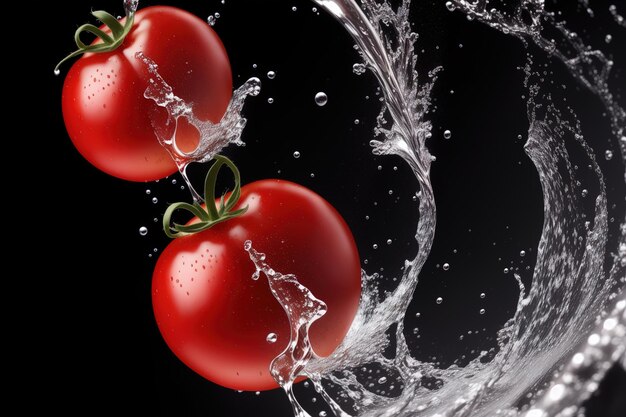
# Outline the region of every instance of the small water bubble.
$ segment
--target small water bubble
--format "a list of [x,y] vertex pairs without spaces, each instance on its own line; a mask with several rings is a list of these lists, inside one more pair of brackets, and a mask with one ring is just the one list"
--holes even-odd
[[148,232],[148,229],[145,227],[143,226],[139,228],[139,234],[142,236],[146,236]]
[[524,257],[526,254],[527,253],[523,250],[521,250],[519,254],[521,256],[519,257]]
[[588,191],[587,189],[583,189],[581,195],[583,196],[581,197],[586,197],[588,195]]
[[484,315],[485,313],[485,309],[480,309],[479,312],[480,315]]
[[221,16],[219,12],[215,12],[214,15],[216,19],[220,18]]
[[387,378],[383,376],[378,379],[378,383],[381,384],[385,384],[387,382]]
[[254,69],[257,69],[258,65],[256,63],[252,65],[253,70]]
[[293,153],[293,157],[296,159],[300,158],[301,154],[299,151],[294,151]]
[[379,172],[380,171],[382,170],[382,166],[380,165],[379,164],[377,168]]
[[393,190],[389,189],[391,190],[388,190],[388,194],[391,195],[393,195]]
[[608,150],[606,150],[605,153],[605,159],[608,161],[612,159],[613,158],[613,154],[612,151]]
[[269,343],[275,343],[277,340],[277,335],[274,333],[269,333],[266,337],[266,341]]
[[612,35],[608,34],[605,37],[605,41],[607,44],[611,42],[612,40]]
[[453,1],[447,1],[445,4],[446,8],[450,11],[454,11],[456,7],[452,2]]
[[364,64],[360,63],[354,63],[352,69],[353,67],[353,73],[357,75],[361,75],[366,72],[366,67]]
[[256,391],[255,394],[257,396],[261,395],[260,394],[260,391]]
[[443,134],[443,135],[445,139],[450,139],[452,134],[450,130],[445,130]]
[[388,244],[386,245],[391,245],[392,243],[392,239],[387,239],[386,243]]
[[503,272],[506,274],[510,273],[509,272],[509,268],[504,268]]
[[177,183],[177,180],[176,179],[172,179],[171,183],[174,185],[178,184]]
[[267,101],[269,104],[273,104],[274,103],[274,99],[270,97],[270,98],[267,99]]
[[57,68],[55,68],[54,71],[54,75],[56,76],[60,75],[60,70]]
[[145,195],[150,195],[151,194],[151,190],[150,189],[146,189],[145,193],[147,194]]
[[450,264],[448,263],[444,263],[443,266],[442,265],[444,271],[448,271],[450,268]]
[[328,100],[328,96],[323,92],[318,92],[315,96],[315,102],[319,107],[324,106],[327,104]]
[[361,122],[360,121],[359,119],[355,119],[354,122],[355,125],[357,125]]
[[372,245],[373,249],[377,249],[378,247],[378,245],[376,244],[374,244]]
[[416,318],[419,318],[421,315],[420,311],[419,313],[418,311],[415,315]]
[[487,296],[486,295],[485,293],[481,293],[480,296],[481,299],[483,299]]
[[436,299],[436,303],[438,304],[442,304],[443,300],[443,298],[441,297],[437,297]]
[[325,411],[320,411],[319,413],[319,417],[325,417],[327,416],[327,412]]
[[275,71],[268,71],[267,76],[268,79],[274,79],[276,75]]
[[294,6],[290,9],[294,12],[298,11],[297,10],[297,7],[295,6]]
[[312,12],[315,13],[317,12],[317,8],[316,7],[312,7]]
[[207,17],[207,22],[210,26],[214,26],[216,22],[215,16],[211,15]]
[[152,203],[154,204],[158,203],[158,199],[157,197],[153,197],[152,199]]

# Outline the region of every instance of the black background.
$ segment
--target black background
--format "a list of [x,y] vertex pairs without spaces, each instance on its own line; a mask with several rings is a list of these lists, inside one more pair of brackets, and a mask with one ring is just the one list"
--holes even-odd
[[[37,144],[31,171],[43,174],[42,184],[23,184],[22,188],[50,207],[44,220],[36,210],[32,214],[42,256],[23,261],[38,273],[28,288],[39,296],[43,312],[25,332],[35,336],[35,358],[27,383],[50,396],[45,406],[71,414],[92,410],[160,416],[290,416],[290,407],[282,392],[238,393],[216,386],[191,372],[168,351],[154,323],[150,301],[150,280],[155,258],[167,242],[152,219],[161,215],[168,202],[188,198],[179,176],[151,184],[128,183],[102,174],[79,156],[65,132],[59,100],[64,76],[54,77],[52,67],[73,47],[72,34],[78,25],[88,21],[91,8],[122,14],[121,1],[95,0],[88,2],[61,2],[42,13],[54,22],[55,42],[38,52],[36,66],[40,71],[33,94],[45,119],[29,122]],[[528,126],[522,82],[526,51],[519,42],[446,10],[443,1],[415,1],[412,20],[420,37],[418,41],[420,76],[439,64],[445,66],[434,89],[433,137],[428,146],[437,158],[431,172],[438,205],[437,236],[408,316],[422,315],[406,328],[419,327],[419,335],[410,346],[418,358],[439,361],[444,367],[463,355],[472,359],[479,350],[493,346],[495,333],[514,311],[517,296],[516,283],[503,269],[515,267],[528,285],[543,218],[540,186],[535,169],[522,149]],[[340,211],[353,230],[367,272],[379,271],[390,288],[404,260],[414,255],[415,203],[411,198],[418,188],[413,177],[398,157],[372,157],[369,144],[379,107],[373,75],[354,76],[351,65],[359,60],[350,38],[329,16],[312,12],[313,3],[302,1],[190,1],[160,1],[181,7],[203,18],[217,11],[221,14],[215,27],[229,52],[236,87],[253,75],[264,81],[261,96],[249,99],[243,112],[250,119],[243,138],[247,147],[225,151],[240,166],[244,182],[276,176],[298,182],[320,193]],[[626,86],[625,32],[608,17],[608,7],[599,2],[597,17],[591,23],[582,18],[571,22],[594,29],[586,35],[592,44],[612,53],[617,66],[612,84]],[[616,368],[606,381],[599,397],[591,402],[589,416],[622,416],[625,412],[626,375]],[[572,88],[572,99],[590,110],[579,115],[599,138],[592,144],[600,156],[611,147],[608,134],[592,122],[601,116],[597,100],[586,91]],[[612,193],[622,196],[613,212],[623,217],[623,165],[615,148],[612,161],[600,160]],[[312,100],[317,91],[327,92],[330,101],[322,108]],[[572,86],[576,86],[557,63],[555,78]],[[302,402],[309,407],[314,392],[301,393]],[[195,181],[202,176],[204,167],[193,169]],[[150,228],[146,238],[137,233],[142,225]],[[606,32],[614,35],[611,44],[603,43]],[[442,138],[446,128],[453,132],[450,141]],[[265,76],[270,69],[278,74],[273,81]],[[442,271],[444,261],[451,264],[450,271]],[[141,7],[157,3],[142,0]],[[303,155],[298,159],[292,158],[295,150]],[[445,297],[440,307],[433,300]],[[522,260],[519,250],[529,253]]]

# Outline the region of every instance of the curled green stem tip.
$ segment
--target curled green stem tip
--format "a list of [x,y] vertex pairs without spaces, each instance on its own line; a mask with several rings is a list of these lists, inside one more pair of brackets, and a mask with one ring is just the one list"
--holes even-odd
[[[176,238],[200,232],[210,228],[217,224],[241,215],[247,211],[247,206],[234,211],[230,211],[235,207],[241,195],[241,185],[240,174],[237,168],[231,160],[221,155],[216,155],[214,163],[209,170],[206,177],[204,185],[204,197],[206,208],[198,202],[191,204],[183,202],[174,203],[168,207],[163,217],[163,228],[166,235],[171,238]],[[224,194],[220,199],[218,208],[215,197],[215,190],[217,179],[219,172],[223,166],[227,166],[231,171],[234,178],[235,186],[229,197],[225,200]],[[181,210],[188,211],[200,220],[196,223],[185,225],[174,223],[171,220],[173,213],[177,210]]]
[[[58,74],[60,65],[69,60],[84,53],[102,53],[114,51],[122,44],[125,38],[131,30],[134,22],[134,13],[129,14],[123,26],[114,16],[105,11],[92,11],[92,15],[102,22],[106,26],[111,30],[111,36],[92,24],[85,24],[81,26],[76,30],[74,38],[78,49],[65,57],[55,67],[54,72]],[[81,40],[81,35],[85,32],[90,33],[101,39],[102,43],[87,45]]]

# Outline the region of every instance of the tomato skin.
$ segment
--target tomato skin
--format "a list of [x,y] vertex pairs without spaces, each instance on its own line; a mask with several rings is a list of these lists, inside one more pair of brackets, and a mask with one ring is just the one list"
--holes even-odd
[[[211,27],[199,18],[183,10],[165,6],[154,6],[139,10],[136,14],[133,28],[120,47],[113,52],[85,54],[73,64],[65,79],[62,96],[63,116],[68,133],[78,151],[92,164],[108,174],[131,181],[150,181],[165,177],[175,172],[177,168],[169,154],[159,143],[154,133],[152,118],[160,122],[165,120],[166,111],[144,96],[150,77],[145,65],[134,56],[138,50],[157,63],[159,73],[172,88],[175,94],[193,105],[195,115],[201,119],[219,123],[232,97],[232,78],[229,60],[223,45]],[[181,147],[192,149],[198,135],[192,128],[176,135]],[[104,26],[100,28],[110,34]]]
[[[160,255],[153,274],[152,293],[154,313],[160,331],[171,350],[189,367],[207,379],[228,388],[251,391],[272,389],[278,386],[269,373],[270,362],[288,345],[290,334],[286,314],[271,293],[266,277],[262,274],[257,282],[251,278],[255,268],[244,248],[244,241],[251,240],[255,249],[267,255],[267,261],[273,269],[284,274],[295,274],[300,282],[327,304],[328,312],[311,326],[310,335],[314,351],[320,356],[329,356],[345,336],[357,311],[361,292],[361,270],[357,248],[349,228],[334,208],[317,194],[297,184],[280,180],[264,180],[244,185],[238,207],[249,206],[247,213],[202,232],[173,240]],[[270,343],[265,339],[269,333],[277,333],[278,342]]]

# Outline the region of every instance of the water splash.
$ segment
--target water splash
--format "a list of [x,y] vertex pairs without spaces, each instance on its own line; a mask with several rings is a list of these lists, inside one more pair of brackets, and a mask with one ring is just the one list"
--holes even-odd
[[[180,172],[192,193],[195,202],[203,200],[195,190],[187,177],[186,170],[188,165],[195,162],[203,163],[210,160],[229,144],[244,146],[241,136],[247,120],[240,114],[247,96],[257,96],[261,89],[261,81],[255,77],[251,78],[234,92],[231,100],[221,121],[217,124],[207,121],[201,120],[194,115],[192,106],[174,94],[172,87],[159,75],[157,64],[141,52],[137,52],[135,57],[144,63],[150,74],[149,85],[144,94],[147,99],[151,99],[159,106],[167,109],[167,119],[165,123],[154,123],[153,127],[158,140],[169,153],[177,165]],[[180,149],[176,141],[176,134],[179,122],[181,118],[185,120],[199,132],[200,140],[196,148],[189,152]]]
[[[513,7],[513,12],[500,10],[492,6],[490,2],[484,1],[450,0],[453,8],[466,14],[468,18],[477,20],[505,34],[514,36],[525,42],[529,40],[548,54],[560,60],[577,80],[600,99],[609,114],[614,135],[619,139],[626,133],[626,112],[617,102],[609,86],[609,78],[614,62],[601,51],[588,46],[577,33],[568,29],[566,22],[558,19],[556,13],[547,11],[544,0],[519,0]],[[609,8],[618,23],[622,24],[624,18],[620,19],[614,5]],[[622,142],[620,146],[622,157],[626,160],[626,143]]]
[[[377,274],[362,273],[363,293],[357,317],[344,341],[329,358],[316,358],[306,338],[306,327],[324,313],[323,302],[314,298],[293,276],[273,272],[262,256],[247,243],[246,247],[259,273],[266,274],[271,289],[291,320],[293,338],[285,351],[271,363],[271,372],[283,386],[298,417],[309,416],[293,395],[292,384],[298,375],[308,376],[336,416],[355,414],[361,416],[491,416],[496,415],[538,417],[555,415],[564,410],[575,410],[611,364],[624,359],[625,325],[624,278],[626,274],[626,222],[620,226],[616,247],[608,247],[607,195],[603,174],[572,109],[560,109],[547,94],[540,97],[541,85],[530,79],[537,72],[531,59],[525,67],[529,126],[525,150],[536,167],[542,185],[544,201],[544,223],[531,287],[527,293],[518,274],[514,274],[520,289],[516,312],[500,331],[496,347],[482,353],[463,367],[455,364],[445,369],[410,356],[403,323],[406,310],[418,285],[418,277],[432,246],[436,221],[434,194],[430,181],[431,155],[425,145],[433,130],[427,116],[439,67],[421,75],[416,72],[415,34],[409,25],[410,0],[402,0],[396,9],[386,1],[362,0],[360,6],[353,0],[313,0],[319,6],[338,20],[353,38],[363,59],[356,71],[370,70],[381,84],[384,100],[375,132],[377,139],[370,142],[375,155],[400,155],[408,164],[419,182],[419,220],[415,238],[420,248],[414,259],[405,261],[403,277],[393,292],[381,294]],[[614,63],[601,51],[590,48],[552,12],[547,11],[543,0],[522,0],[512,5],[513,12],[496,9],[487,1],[450,0],[445,7],[521,40],[524,45],[531,43],[562,62],[575,80],[597,96],[606,110],[622,159],[626,161],[626,113],[617,103],[608,83]],[[246,95],[258,94],[259,80],[251,80],[237,91],[223,121],[218,125],[205,125],[194,117],[191,107],[175,96],[150,60],[141,56],[154,77],[146,96],[168,110],[170,129],[157,135],[184,172],[188,162],[206,160],[230,143],[239,144],[245,121],[239,114]],[[578,144],[596,179],[594,196],[579,188],[576,170],[572,165],[565,142]],[[184,117],[201,132],[201,149],[186,154],[176,147],[174,131],[179,117]],[[393,383],[400,391],[392,396],[363,383],[371,363],[383,372],[385,383]],[[594,198],[594,212],[587,216],[582,207],[582,198]],[[624,23],[614,6],[609,10],[618,24]],[[551,375],[560,365],[565,365],[555,380]],[[607,269],[604,259],[614,252]],[[393,347],[393,355],[382,353]]]
[[[364,291],[357,318],[342,345],[328,358],[312,358],[307,372],[337,416],[344,416],[345,397],[353,401],[352,410],[359,416],[405,416],[424,415],[453,416],[506,414],[517,415],[532,403],[534,416],[551,415],[557,394],[540,399],[540,385],[593,328],[595,317],[601,315],[623,285],[624,268],[616,257],[608,275],[604,270],[608,231],[606,185],[594,154],[583,138],[578,120],[573,113],[570,122],[546,94],[547,104],[537,104],[540,86],[529,81],[532,63],[527,70],[529,132],[525,149],[538,170],[544,194],[544,224],[531,289],[526,297],[519,275],[520,295],[516,312],[499,333],[498,348],[483,353],[464,367],[453,365],[446,369],[414,359],[407,349],[403,318],[418,283],[418,276],[432,244],[435,226],[435,204],[429,176],[432,158],[425,145],[432,127],[426,118],[432,89],[439,68],[432,68],[426,83],[419,84],[413,44],[418,35],[411,32],[408,18],[410,1],[402,1],[396,10],[387,2],[364,0],[360,7],[352,0],[315,0],[318,4],[337,19],[352,36],[364,61],[363,66],[375,73],[386,99],[375,134],[383,139],[370,142],[376,155],[399,155],[409,164],[420,184],[419,222],[416,237],[420,250],[414,259],[406,262],[401,282],[391,294],[381,298],[377,288],[377,276],[363,273]],[[543,1],[521,1],[512,15],[488,8],[486,1],[470,2],[459,0],[447,3],[448,9],[464,11],[471,20],[477,20],[527,43],[528,38],[546,53],[561,60],[575,79],[599,97],[610,117],[613,133],[619,141],[623,135],[626,115],[609,90],[609,77],[613,64],[601,51],[591,49],[552,14],[545,10]],[[594,212],[590,221],[583,212],[577,177],[565,145],[565,141],[575,141],[584,152],[597,180]],[[364,385],[360,374],[363,364],[374,362],[402,389],[396,397],[383,395]],[[596,377],[621,355],[621,339],[615,341],[618,346],[606,346],[605,355],[595,355],[600,370]],[[559,394],[558,410],[578,406],[581,400],[564,387],[551,392]],[[546,38],[546,29],[562,35],[558,42]],[[586,375],[569,373],[578,385]],[[382,352],[395,345],[391,358]],[[539,107],[545,107],[541,119],[536,114]],[[433,380],[437,381],[434,388],[426,384]],[[621,246],[626,228],[622,226]],[[620,142],[623,158],[625,143]]]
[[298,282],[297,277],[291,274],[284,275],[272,269],[266,261],[266,255],[258,252],[252,247],[252,242],[248,239],[243,245],[256,269],[251,279],[257,280],[261,272],[267,277],[270,289],[273,295],[282,307],[286,314],[290,324],[290,340],[287,346],[270,364],[270,373],[279,385],[286,393],[292,405],[296,417],[309,417],[308,413],[304,410],[295,397],[292,387],[296,378],[303,373],[308,363],[315,355],[309,339],[309,327],[326,313],[327,307],[325,303],[317,298],[305,287]]
[[124,0],[123,5],[124,3],[124,8],[126,16],[127,17],[131,17],[129,16],[134,15],[138,7],[139,0]]

